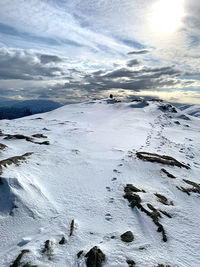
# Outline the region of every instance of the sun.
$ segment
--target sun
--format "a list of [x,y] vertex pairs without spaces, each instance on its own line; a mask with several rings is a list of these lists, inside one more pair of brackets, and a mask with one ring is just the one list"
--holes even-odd
[[181,26],[183,15],[184,17],[184,0],[159,0],[153,5],[151,15],[151,25],[154,32],[161,34],[168,34],[173,33]]

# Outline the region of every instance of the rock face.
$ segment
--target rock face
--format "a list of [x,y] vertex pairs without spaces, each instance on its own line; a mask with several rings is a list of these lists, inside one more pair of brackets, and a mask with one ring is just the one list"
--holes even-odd
[[89,267],[101,267],[102,265],[105,261],[105,254],[96,246],[94,247],[87,253],[85,257],[87,258],[86,262],[86,266]]
[[134,236],[132,232],[130,231],[128,231],[126,232],[120,236],[122,241],[128,243],[132,242],[134,240]]
[[174,158],[169,156],[163,155],[159,155],[154,153],[144,152],[137,152],[136,155],[138,158],[143,160],[151,162],[155,162],[168,165],[186,168],[186,169],[190,169],[190,167],[189,166],[178,161]]

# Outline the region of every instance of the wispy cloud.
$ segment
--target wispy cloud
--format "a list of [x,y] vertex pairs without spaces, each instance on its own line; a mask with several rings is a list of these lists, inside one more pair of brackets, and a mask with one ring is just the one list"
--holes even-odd
[[150,24],[151,9],[158,0],[146,0],[142,1],[122,0],[109,1],[81,0],[68,1],[58,0],[5,0],[1,3],[0,16],[0,71],[1,87],[0,92],[4,95],[27,97],[56,98],[74,98],[74,101],[86,98],[95,95],[106,95],[107,90],[124,90],[128,93],[137,91],[152,90],[157,88],[165,90],[194,87],[198,91],[200,67],[199,59],[200,39],[200,4],[198,0],[185,1],[185,11],[181,26],[174,34],[165,36],[155,33]]

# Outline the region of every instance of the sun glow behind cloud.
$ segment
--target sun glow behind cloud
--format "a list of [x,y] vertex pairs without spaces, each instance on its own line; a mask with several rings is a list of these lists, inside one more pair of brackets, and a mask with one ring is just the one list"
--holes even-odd
[[150,22],[152,29],[154,32],[159,34],[166,35],[174,33],[181,25],[182,23],[182,19],[184,15],[184,0],[159,0],[153,5],[151,15]]

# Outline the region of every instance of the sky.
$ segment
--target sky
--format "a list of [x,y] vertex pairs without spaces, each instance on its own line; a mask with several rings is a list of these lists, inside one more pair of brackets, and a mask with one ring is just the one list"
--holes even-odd
[[90,99],[108,97],[110,93],[119,98],[131,99],[136,96],[142,96],[157,97],[173,102],[200,104],[200,0],[75,0],[2,0],[0,6],[0,97],[23,100],[32,99],[45,99],[63,102],[82,102]]

